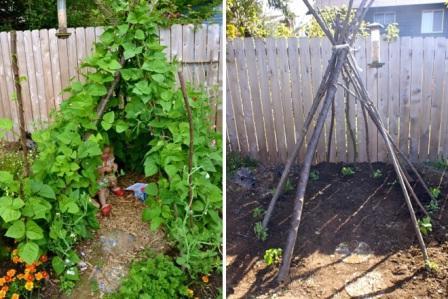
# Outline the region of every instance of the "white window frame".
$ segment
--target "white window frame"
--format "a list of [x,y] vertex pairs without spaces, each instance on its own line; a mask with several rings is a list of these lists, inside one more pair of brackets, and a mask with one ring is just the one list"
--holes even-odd
[[[394,16],[394,21],[391,23],[396,23],[396,12],[394,11],[385,11],[383,12],[378,12],[374,13],[374,20],[376,23],[376,17],[377,15],[381,15],[385,16],[387,14],[393,14]],[[381,23],[381,25],[388,26],[385,24]],[[384,16],[383,19],[384,21]]]
[[[421,14],[421,34],[428,34],[439,33],[443,33],[444,31],[444,26],[445,10],[443,9],[430,9],[428,10],[423,10]],[[435,12],[442,12],[442,23],[441,30],[439,31],[437,31],[423,32],[423,15],[426,13],[433,13],[434,16],[434,11]],[[434,22],[432,25],[432,29],[434,26]],[[434,17],[433,18],[433,23],[434,21]]]

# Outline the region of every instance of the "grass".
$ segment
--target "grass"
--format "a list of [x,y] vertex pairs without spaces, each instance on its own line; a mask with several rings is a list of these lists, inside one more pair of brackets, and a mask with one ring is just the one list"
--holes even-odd
[[227,171],[228,175],[232,175],[240,168],[245,167],[253,169],[253,168],[257,167],[258,163],[257,161],[249,157],[245,156],[241,156],[241,155],[237,153],[232,152],[228,154],[227,155],[227,160],[226,158],[227,167]]

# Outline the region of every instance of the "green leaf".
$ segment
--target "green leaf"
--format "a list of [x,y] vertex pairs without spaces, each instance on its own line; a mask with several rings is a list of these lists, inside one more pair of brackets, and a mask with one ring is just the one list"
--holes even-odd
[[17,220],[11,225],[5,234],[5,236],[15,239],[20,239],[24,237],[25,235],[25,223],[21,220]]
[[151,160],[151,158],[147,158],[145,161],[144,166],[145,176],[148,177],[155,175],[158,171],[158,168],[154,161]]
[[57,275],[59,275],[63,273],[65,269],[65,264],[62,259],[58,256],[54,256],[52,260],[52,265],[54,270]]
[[9,207],[3,208],[0,211],[0,215],[4,221],[6,223],[10,223],[8,222],[14,221],[20,218],[21,216],[21,212],[15,209],[13,209],[10,205]]
[[142,69],[148,71],[163,74],[161,73],[165,73],[169,70],[168,65],[165,61],[161,60],[156,60],[154,61],[144,61],[146,62],[142,65]]
[[52,199],[56,199],[56,196],[53,190],[50,186],[46,185],[43,185],[41,189],[38,194],[43,197],[46,198]]
[[107,94],[107,90],[105,86],[96,83],[92,83],[92,84],[87,85],[86,90],[87,93],[92,96],[102,96]]
[[205,207],[204,203],[200,200],[195,200],[192,205],[192,210],[195,211],[199,212],[203,211]]
[[145,36],[143,31],[139,29],[137,29],[135,33],[134,37],[139,40],[144,40]]
[[116,127],[115,125],[116,131],[117,133],[121,133],[127,130],[129,126],[128,125],[125,121],[121,120],[119,120],[118,122],[117,120]]
[[30,241],[21,246],[18,247],[18,251],[20,258],[26,262],[26,264],[31,264],[36,261],[39,257],[39,246],[35,243],[31,241]]
[[26,237],[32,240],[38,240],[43,239],[44,235],[43,234],[43,229],[35,222],[31,220],[28,220],[26,224]]
[[103,119],[101,123],[102,127],[107,131],[108,130],[112,127],[115,117],[115,115],[113,111],[112,111],[105,114],[104,113]]
[[159,83],[163,83],[164,79],[165,81],[165,76],[161,74],[155,74],[151,76],[153,80]]
[[149,196],[157,196],[158,192],[158,189],[157,184],[153,183],[150,183],[146,186],[145,191]]

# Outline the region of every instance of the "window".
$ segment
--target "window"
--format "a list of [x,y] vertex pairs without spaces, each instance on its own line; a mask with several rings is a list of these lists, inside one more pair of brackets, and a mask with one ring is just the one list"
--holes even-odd
[[379,23],[383,25],[385,27],[390,24],[396,22],[396,16],[395,12],[384,12],[380,13],[376,13],[374,16],[374,21],[375,23]]
[[439,33],[443,32],[444,12],[445,11],[441,9],[439,10],[426,10],[422,12],[422,16],[421,33]]

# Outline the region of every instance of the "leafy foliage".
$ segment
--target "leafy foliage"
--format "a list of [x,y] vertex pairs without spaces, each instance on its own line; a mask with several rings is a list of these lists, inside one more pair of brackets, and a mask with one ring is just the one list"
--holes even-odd
[[314,169],[310,171],[310,179],[313,181],[318,181],[320,177],[319,172],[319,171]]
[[[90,237],[92,230],[98,228],[96,209],[90,202],[98,190],[98,177],[97,168],[101,162],[102,147],[107,144],[113,144],[117,158],[132,167],[141,170],[155,182],[148,187],[148,206],[142,217],[151,224],[153,230],[163,225],[180,253],[175,261],[193,277],[220,268],[221,262],[221,174],[221,136],[211,128],[208,101],[203,92],[188,88],[189,99],[193,114],[195,141],[194,167],[192,173],[188,173],[189,126],[181,92],[175,85],[175,65],[168,63],[158,39],[158,26],[163,18],[162,12],[151,10],[146,1],[137,1],[135,8],[120,0],[109,0],[110,7],[119,21],[116,25],[106,27],[96,47],[94,54],[86,60],[83,66],[95,70],[87,75],[84,82],[75,82],[66,90],[70,97],[61,104],[60,111],[55,113],[53,122],[48,128],[33,134],[39,153],[32,167],[33,175],[24,181],[24,198],[19,196],[19,188],[8,173],[0,173],[0,183],[7,185],[9,189],[8,195],[0,198],[1,217],[5,228],[12,230],[10,234],[18,243],[19,254],[22,259],[31,263],[44,251],[48,250],[56,254],[52,261],[53,268],[59,276],[63,288],[70,289],[79,278],[77,263],[79,259],[73,248],[78,240]],[[96,108],[111,85],[116,72],[120,73],[122,78],[106,108],[106,113],[98,120]],[[188,202],[188,176],[192,176],[194,200],[191,207]],[[121,54],[125,57],[124,65],[119,62]]]
[[341,172],[342,175],[346,177],[351,176],[352,176],[356,173],[355,172],[351,167],[342,167]]
[[[321,15],[324,21],[329,27],[330,31],[334,34],[334,27],[333,25],[337,15],[340,15],[341,20],[345,19],[348,13],[348,7],[344,5],[339,7],[328,7],[321,10]],[[325,37],[325,34],[320,27],[316,20],[313,17],[309,22],[305,24],[303,29],[307,37]],[[367,36],[366,24],[367,23],[363,22],[360,27],[359,34],[363,36]],[[349,19],[352,20],[355,16],[355,11],[352,9]]]
[[266,240],[268,236],[268,232],[266,228],[264,228],[261,222],[257,222],[254,227],[254,232],[256,236],[259,240],[264,241]]
[[378,179],[376,178],[381,178],[383,175],[381,170],[380,169],[376,169],[373,173],[373,178]]
[[419,228],[421,232],[424,236],[428,235],[431,231],[432,233],[432,227],[431,218],[429,217],[424,217],[418,221]]
[[154,257],[150,257],[141,262],[137,262],[132,265],[128,275],[122,283],[118,291],[109,297],[110,299],[117,298],[127,298],[131,299],[144,298],[153,299],[176,298],[180,298],[188,296],[188,290],[186,286],[187,277],[180,268],[175,265],[168,257],[161,255]]
[[254,219],[258,219],[262,217],[265,213],[265,210],[264,209],[260,207],[257,207],[252,210],[252,216]]
[[[13,29],[20,30],[28,30],[46,28],[58,28],[57,13],[57,6],[55,0],[27,0],[23,1],[11,0],[0,0],[0,31],[8,31]],[[95,26],[100,25],[115,24],[118,20],[112,7],[116,3],[115,0],[66,0],[67,12],[67,22],[70,27]],[[215,13],[217,13],[216,8],[222,2],[218,0],[161,0],[157,2],[157,9],[164,14],[164,24],[181,23],[200,23],[209,18]],[[125,5],[123,0],[121,5]],[[151,5],[149,1],[147,5]]]
[[398,26],[398,23],[391,23],[390,25],[389,23],[385,29],[385,37],[386,41],[391,42],[395,41],[399,36],[400,30]]
[[268,266],[277,264],[281,261],[282,255],[282,249],[280,248],[271,248],[267,250],[266,250],[263,258],[265,262]]

